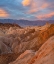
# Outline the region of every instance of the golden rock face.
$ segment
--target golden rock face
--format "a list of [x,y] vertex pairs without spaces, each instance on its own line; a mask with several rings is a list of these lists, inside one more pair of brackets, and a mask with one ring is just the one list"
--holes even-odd
[[[49,24],[42,26],[30,27],[26,28],[22,28],[17,25],[13,24],[15,25],[11,24],[2,24],[1,22],[0,27],[0,64],[40,64],[40,63],[44,64],[45,63],[46,64],[45,61],[49,64],[51,64],[49,63],[53,64],[54,54],[54,49],[53,51],[54,47],[54,24],[47,25]],[[50,57],[52,59],[50,62]],[[48,59],[48,63],[47,61]]]

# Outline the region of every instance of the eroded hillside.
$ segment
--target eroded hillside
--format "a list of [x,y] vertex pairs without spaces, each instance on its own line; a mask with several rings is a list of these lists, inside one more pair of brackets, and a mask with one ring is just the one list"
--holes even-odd
[[[37,64],[35,63],[40,64],[41,64],[42,61],[42,64],[43,64],[44,61],[45,63],[45,53],[47,57],[46,61],[49,60],[50,60],[50,58],[54,59],[54,50],[53,52],[54,46],[53,47],[54,43],[54,36],[53,38],[54,34],[54,24],[47,24],[43,26],[38,26],[28,27],[22,28],[19,26],[15,24],[4,24],[6,25],[2,24],[0,26],[0,57],[1,61],[0,59],[0,64],[23,64],[21,63],[26,64]],[[52,64],[53,64],[53,59],[52,61],[51,59],[52,63],[49,64]],[[51,52],[51,53],[49,52],[50,50]],[[48,64],[50,63],[48,61]],[[50,57],[49,59],[47,58]],[[39,59],[42,58],[41,60]],[[40,61],[39,63],[37,62]],[[52,57],[51,56],[52,53]],[[36,58],[37,56],[37,60]],[[45,64],[47,64],[46,62]],[[46,45],[48,46],[45,46]]]

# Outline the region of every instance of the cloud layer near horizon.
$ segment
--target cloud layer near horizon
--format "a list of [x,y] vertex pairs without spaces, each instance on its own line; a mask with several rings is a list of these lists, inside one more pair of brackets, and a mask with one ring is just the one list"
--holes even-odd
[[4,9],[0,8],[0,17],[8,17],[9,15]]
[[54,16],[54,10],[49,9],[52,8],[53,9],[54,8],[53,4],[53,0],[52,2],[49,0],[45,1],[47,0],[40,0],[42,1],[38,0],[40,1],[34,0],[23,0],[22,2],[23,6],[28,7],[29,8],[27,13],[30,14],[36,13],[38,14],[34,16],[36,16],[36,18],[40,19],[44,19],[49,18]]
[[54,16],[54,12],[53,12],[46,14],[37,16],[38,19],[41,19],[44,18],[42,19],[46,18],[50,18]]
[[40,20],[45,19],[49,19],[47,20],[52,19],[54,19],[54,1],[52,0],[14,0],[16,1],[12,0],[3,0],[5,1],[0,0],[0,9],[2,9],[0,13],[0,19],[2,17],[3,19],[3,17],[7,18],[18,19],[24,19],[33,20],[42,19]]

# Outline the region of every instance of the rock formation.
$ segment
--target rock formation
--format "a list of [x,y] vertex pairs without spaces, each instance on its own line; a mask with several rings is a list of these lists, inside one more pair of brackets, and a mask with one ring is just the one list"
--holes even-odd
[[0,23],[0,64],[42,64],[40,63],[45,64],[43,63],[48,64],[53,64],[54,56],[54,49],[53,51],[54,47],[54,24],[47,24],[43,26],[38,26],[26,27],[22,28],[19,26],[15,24],[6,24],[8,23],[4,24]]

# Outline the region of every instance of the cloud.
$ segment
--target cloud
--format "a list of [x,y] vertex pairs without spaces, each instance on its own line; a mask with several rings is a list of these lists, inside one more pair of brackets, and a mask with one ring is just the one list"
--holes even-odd
[[48,3],[44,3],[41,7],[43,9],[47,8],[49,5]]
[[37,18],[40,19],[45,19],[50,18],[54,16],[54,12],[53,12],[46,14],[42,15],[38,15]]
[[9,15],[4,9],[0,8],[0,17],[8,17]]
[[23,0],[22,2],[23,6],[29,6],[31,4],[31,0]]
[[[3,11],[4,14],[1,15],[1,12],[0,13],[0,19],[1,17],[2,16],[3,19],[3,17],[7,18],[7,17],[13,19],[18,19],[23,18],[28,19],[26,18],[32,19],[32,16],[34,19],[36,15],[37,16],[44,14],[44,15],[49,13],[53,11],[54,11],[54,0],[8,0],[10,1],[6,0],[1,0],[0,3],[0,10],[2,7],[2,10],[6,12],[4,13]],[[23,6],[22,7],[22,5],[23,5]],[[5,15],[6,15],[6,16],[5,17]],[[8,16],[9,16],[10,17],[8,17]],[[53,18],[54,18],[54,17],[53,16]]]
[[27,13],[31,14],[42,10],[48,7],[49,5],[49,3],[43,1],[42,3],[42,0],[41,1],[33,0],[23,0],[22,2],[23,6],[28,7],[28,9]]
[[30,6],[30,8],[28,12],[28,13],[32,14],[30,13],[34,13],[38,11],[38,7],[36,2],[33,0]]
[[33,3],[28,12],[26,13],[31,14],[32,14],[45,9],[50,5],[46,3],[45,3],[40,6],[36,5],[38,4]]
[[32,13],[38,11],[36,10],[37,6],[36,8],[36,4],[35,0],[23,0],[22,3],[22,5],[29,8],[27,12],[28,13]]

